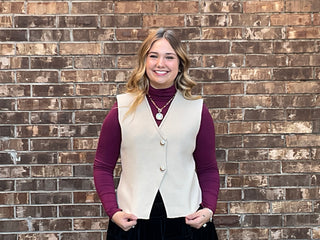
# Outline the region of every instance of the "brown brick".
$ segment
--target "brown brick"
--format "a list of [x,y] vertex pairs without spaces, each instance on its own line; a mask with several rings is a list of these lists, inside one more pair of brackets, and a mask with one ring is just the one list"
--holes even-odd
[[131,2],[133,1],[121,1],[123,2],[118,1],[120,2],[115,2],[114,11],[116,13],[155,13],[156,9],[156,6],[154,2],[149,2],[137,1]]
[[277,67],[286,66],[287,64],[287,58],[285,55],[281,55],[277,54],[278,55],[274,55],[268,54],[270,55],[247,55],[245,59],[246,66],[249,67]]
[[144,16],[143,17],[143,27],[183,27],[184,25],[184,17],[179,15],[146,15]]
[[0,223],[0,229],[2,229],[2,232],[23,232],[28,231],[28,224],[26,220],[1,220]]
[[202,31],[202,38],[207,40],[212,39],[242,39],[242,29],[240,28],[203,28]]
[[230,205],[230,213],[236,214],[245,213],[268,213],[270,212],[269,208],[270,208],[268,203],[264,202],[231,202]]
[[[21,151],[25,151],[29,150],[28,148],[28,144],[27,139],[7,139],[3,138],[5,139],[0,139],[0,151],[9,150]],[[18,168],[16,168],[20,170],[22,169]]]
[[251,94],[273,94],[280,93],[285,94],[286,92],[285,83],[283,82],[256,82],[254,83],[248,83],[247,86],[246,93]]
[[46,44],[38,43],[25,43],[21,44],[17,44],[16,47],[16,54],[19,55],[56,55],[57,53],[57,44],[53,43],[44,43]]
[[30,30],[30,41],[36,42],[43,41],[47,42],[66,41],[70,41],[70,31],[68,30],[60,30],[46,29],[40,30]]
[[260,96],[250,95],[252,96],[246,95],[248,96],[232,96],[230,97],[231,107],[235,108],[236,107],[248,108],[252,107],[267,108],[272,106],[272,100],[270,97],[266,96]]
[[45,178],[58,177],[68,177],[72,176],[72,167],[70,166],[63,166],[51,165],[49,166],[32,166],[31,169],[31,176],[34,177],[41,177]]
[[3,14],[21,14],[25,13],[24,5],[23,1],[19,2],[1,2],[0,5],[0,13]]
[[73,148],[76,150],[93,150],[97,148],[98,140],[97,138],[82,138],[80,139],[74,139],[73,144]]
[[65,110],[70,109],[101,109],[102,107],[102,103],[101,98],[63,98],[61,102],[61,108]]
[[230,149],[228,152],[228,161],[244,161],[248,160],[255,161],[259,161],[264,160],[268,158],[268,152],[267,150],[255,149],[241,149],[233,150],[235,149]]
[[93,177],[93,168],[92,164],[88,165],[78,165],[73,167],[73,176],[78,177]]
[[271,148],[280,147],[284,147],[285,142],[283,141],[285,140],[280,137],[282,136],[245,136],[243,140],[245,148],[246,147],[255,147],[253,148],[260,147],[267,147]]
[[204,53],[208,54],[212,53],[217,54],[225,54],[229,52],[229,43],[225,42],[209,42],[203,41],[201,42],[195,42],[189,43],[189,49],[190,47],[189,53],[192,54],[204,54]]
[[159,2],[158,5],[157,12],[161,14],[174,13],[184,13],[182,14],[191,13],[198,13],[199,11],[198,7],[199,5],[197,1],[189,1],[185,2]]
[[136,65],[136,56],[127,56],[119,55],[117,58],[117,67],[120,69],[133,69]]
[[[274,162],[271,166],[270,162],[254,162],[254,164],[251,162],[241,162],[240,165],[240,174],[262,174],[264,173],[269,174],[276,173],[280,174],[281,172],[281,166],[279,162]],[[258,145],[260,144],[255,144]]]
[[237,163],[230,163],[226,162],[228,163],[220,163],[219,166],[219,173],[224,175],[225,174],[229,175],[230,174],[238,174],[239,170],[239,164]]
[[29,119],[28,115],[30,115],[26,112],[1,112],[0,115],[0,123],[3,124],[25,124],[29,123]]
[[306,147],[319,146],[320,144],[320,136],[315,134],[313,135],[292,135],[286,136],[286,143],[288,147]]
[[314,14],[313,15],[313,24],[316,26],[320,25],[320,14],[318,13],[319,14],[316,13]]
[[[138,40],[140,40],[140,41],[146,38],[149,32],[147,29],[116,29],[116,39],[120,41]],[[141,25],[140,23],[139,25]]]
[[236,147],[241,147],[241,137],[237,136],[217,136],[216,139],[216,145],[219,149],[221,147],[225,148]]
[[21,97],[26,96],[24,97],[30,96],[30,86],[26,86],[24,85],[20,86],[14,85],[4,85],[1,87],[0,96],[5,97]]
[[242,198],[246,201],[256,200],[260,201],[261,200],[285,200],[285,191],[282,189],[245,189],[244,192],[244,198]]
[[252,26],[256,27],[269,26],[270,17],[268,15],[252,14],[236,14],[234,15],[229,15],[228,17],[228,21],[230,26]]
[[54,69],[54,70],[58,69],[62,69],[71,68],[72,66],[72,58],[70,57],[62,57],[58,56],[60,57],[32,57],[31,60],[31,69]]
[[312,203],[309,201],[291,201],[289,202],[285,201],[282,201],[278,202],[272,202],[272,211],[275,213],[288,213],[292,212],[296,213],[301,212],[312,212]]
[[3,28],[8,28],[13,27],[13,17],[9,16],[0,16],[0,27]]
[[241,69],[231,69],[231,80],[241,80],[239,81],[248,80],[256,80],[254,81],[261,80],[271,80],[272,75],[271,74],[271,69],[262,68],[256,69],[258,68],[253,69],[249,68],[245,68]]
[[57,207],[53,206],[18,206],[16,211],[17,213],[17,217],[20,218],[34,217],[38,218],[42,217],[40,218],[56,217],[57,215]]
[[104,46],[104,53],[107,54],[136,54],[137,51],[140,46],[140,44],[136,43],[105,43]]
[[[93,188],[94,190],[94,186],[93,179],[82,179],[84,178],[78,179],[74,178],[72,179],[60,179],[59,184],[59,189],[63,191],[73,191],[77,190],[80,191],[87,190],[92,191]],[[63,210],[66,211],[66,214],[60,216],[66,216],[72,217],[77,215],[71,215],[70,216],[68,208],[71,211],[78,212],[79,216],[93,216],[91,215],[86,215],[86,213],[82,211],[80,211],[80,207],[78,210],[76,208],[70,209],[70,207],[68,206],[62,206]],[[98,211],[99,207],[98,205],[92,206],[94,205],[91,205],[95,211]],[[85,207],[90,205],[80,205]],[[100,215],[96,215],[94,216],[98,216]],[[68,211],[68,215],[67,213]]]
[[101,127],[100,123],[99,125],[64,125],[59,127],[59,135],[63,137],[74,137],[89,136],[87,137],[94,136],[98,136],[100,132]]
[[68,3],[62,2],[47,2],[37,3],[29,2],[27,6],[27,10],[28,14],[35,15],[54,14],[67,14],[69,11]]
[[46,139],[45,141],[42,139],[32,139],[31,142],[31,150],[36,151],[59,151],[70,150],[71,148],[70,146],[71,144],[69,139]]
[[15,16],[14,19],[15,27],[18,28],[56,28],[56,17],[54,16]]
[[273,70],[274,80],[293,80],[295,79],[300,80],[309,79],[313,79],[312,73],[312,69],[310,68],[284,68],[280,69],[275,69]]
[[72,2],[72,7],[71,14],[104,14],[113,13],[113,8],[112,10],[113,5],[112,2],[105,2],[91,1],[89,2]]
[[311,154],[309,149],[293,148],[284,148],[282,149],[270,149],[269,152],[269,159],[274,160],[306,160],[310,159],[311,155]]
[[30,110],[58,110],[59,108],[58,99],[56,98],[47,98],[43,99],[22,99],[18,100],[18,109],[23,111]]
[[256,13],[260,12],[264,13],[265,12],[282,12],[284,9],[284,3],[281,1],[263,1],[259,2],[255,1],[247,1],[243,3],[243,12],[246,13]]
[[316,163],[318,162],[310,161],[305,161],[303,162],[284,162],[282,167],[284,173],[305,173],[320,172],[320,168],[319,164]]
[[[239,216],[238,215],[234,215],[228,214],[230,215],[218,215],[220,216],[215,215],[214,218],[214,222],[215,226],[217,226],[221,228],[226,227],[239,227],[240,225],[240,221],[241,221]],[[221,236],[222,235],[218,234],[220,240],[221,239],[227,239],[226,236],[224,236],[221,238],[220,238]],[[218,210],[219,210],[223,207],[218,207],[217,211]]]
[[[262,215],[258,214],[260,215],[245,215],[243,221],[243,226],[246,227],[274,227],[276,226],[281,227],[283,222],[282,217],[281,215]],[[276,239],[278,238],[274,238],[272,239]]]
[[291,25],[289,26],[296,25],[311,25],[311,15],[309,14],[285,14],[281,13],[283,14],[275,14],[270,16],[270,21],[271,25],[278,25],[282,26]]
[[29,59],[26,57],[2,57],[4,58],[0,58],[0,69],[28,69],[29,67]]
[[262,229],[250,228],[243,228],[239,229],[230,229],[230,236],[229,240],[248,239],[248,240],[251,239],[267,240],[269,236],[269,232],[270,230],[266,228]]
[[[302,41],[304,42],[298,41],[284,41],[279,42],[277,41],[275,42],[274,43],[274,49],[275,53],[312,53],[316,51],[315,48],[314,41]],[[299,55],[300,57],[302,56],[300,55]]]
[[320,6],[319,1],[315,0],[292,0],[287,2],[286,3],[286,11],[289,12],[319,12],[320,10]]
[[73,90],[74,92],[74,86],[65,84],[66,85],[34,85],[33,88],[33,97],[44,97],[51,96],[49,97],[58,96],[70,96],[74,95]]
[[64,82],[94,82],[101,81],[102,79],[102,74],[100,70],[79,70],[73,71],[75,70],[71,70],[69,71],[62,71],[61,74],[61,81]]
[[243,56],[241,55],[230,55],[232,56],[226,55],[217,55],[215,56],[205,56],[203,57],[204,67],[219,67],[223,68],[230,67],[239,67],[243,66],[244,62]]
[[100,210],[100,206],[98,205],[73,205],[73,207],[67,206],[59,206],[59,212],[61,217],[82,217],[99,216]]
[[[12,125],[11,127],[5,126],[0,126],[0,136],[3,137],[14,137],[14,129]],[[5,157],[1,156],[1,159],[4,164],[6,158],[10,158],[9,157]],[[4,155],[5,154],[1,154],[0,152],[0,155]],[[6,153],[5,155],[7,155]]]
[[94,56],[90,57],[77,57],[74,59],[75,63],[75,68],[84,69],[100,69],[111,68],[115,68],[115,58],[113,57],[101,57]]
[[103,230],[107,228],[109,221],[109,219],[107,218],[96,218],[92,219],[76,219],[74,222],[74,229],[77,230]]
[[[223,69],[211,69],[201,70],[193,69],[195,70],[190,70],[190,76],[197,79],[197,81],[208,81],[210,82],[215,81],[228,80],[228,74],[227,70]],[[234,86],[238,86],[240,85],[236,85]]]
[[320,27],[288,27],[287,30],[287,38],[290,39],[319,39],[320,37]]
[[30,179],[26,180],[16,180],[16,190],[19,191],[56,191],[57,189],[57,180],[55,179]]
[[259,134],[268,133],[269,131],[270,125],[269,123],[261,122],[231,122],[229,126],[229,134]]
[[229,97],[225,96],[220,96],[216,97],[212,96],[206,96],[206,99],[205,97],[204,101],[208,108],[224,108],[229,107]]
[[219,196],[219,201],[240,201],[241,199],[241,190],[233,189],[234,190],[228,189],[220,189]]
[[186,15],[186,26],[191,27],[196,27],[200,26],[207,27],[212,26],[210,27],[217,26],[223,27],[227,26],[227,16],[225,15]]
[[0,217],[4,219],[13,219],[14,217],[14,208],[12,207],[0,207]]
[[248,40],[264,40],[268,39],[272,40],[277,39],[282,39],[284,38],[283,33],[281,28],[246,28],[244,31],[244,38]]
[[101,54],[101,47],[99,43],[60,43],[60,51],[59,51],[61,55],[90,55]]
[[56,164],[57,162],[57,154],[55,153],[40,153],[29,152],[25,153],[21,153],[19,154],[20,158],[20,164]]
[[127,70],[107,70],[105,71],[104,72],[104,76],[103,80],[109,82],[126,82],[129,77],[130,77],[131,73],[131,71]]
[[286,189],[286,199],[291,200],[308,200],[319,199],[320,196],[319,187],[315,187],[317,188],[290,188]]
[[14,81],[14,79],[15,75],[13,71],[0,71],[0,83],[13,83]]
[[243,84],[239,83],[216,83],[212,84],[208,83],[203,85],[203,94],[207,95],[212,94],[223,95],[243,94],[244,92],[244,88]]
[[36,83],[57,83],[58,81],[58,71],[18,71],[17,74],[17,82],[22,83],[31,83],[29,82]]
[[88,152],[80,151],[82,152],[77,152],[73,151],[75,152],[65,152],[59,153],[59,163],[67,164],[70,163],[74,164],[81,163],[92,163],[95,156],[95,152]]
[[284,228],[280,229],[274,228],[276,229],[271,229],[271,235],[272,239],[289,239],[294,236],[295,238],[300,239],[309,239],[310,237],[310,232],[309,228]]
[[0,55],[14,55],[15,49],[14,45],[12,44],[0,44]]
[[73,32],[73,37],[74,41],[101,41],[114,40],[115,36],[114,31],[111,29],[75,29]]
[[310,178],[310,176],[308,175],[295,175],[291,174],[289,175],[278,175],[270,176],[269,179],[269,186],[272,187],[278,187],[283,186],[281,187],[288,186],[309,186]]
[[18,240],[49,240],[47,239],[54,240],[59,240],[58,233],[30,233],[28,234],[19,234],[18,236]]
[[63,203],[64,204],[68,204],[72,203],[72,193],[64,192],[53,192],[51,193],[31,193],[31,199],[32,199],[31,203],[34,204],[59,204]]
[[100,201],[98,194],[97,195],[96,191],[92,191],[94,192],[74,192],[73,194],[74,198],[74,202],[77,203],[99,203]]
[[238,13],[242,12],[242,5],[238,2],[225,2],[227,1],[219,2],[215,2],[207,1],[207,0],[202,3],[202,7],[201,11],[205,13]]
[[230,187],[266,187],[268,184],[268,180],[267,176],[255,175],[251,175],[247,176],[228,176],[227,181],[227,186]]
[[58,26],[60,28],[77,28],[98,27],[98,17],[96,16],[62,16],[57,18],[59,23]]
[[99,123],[103,122],[103,121],[106,116],[108,112],[105,110],[101,111],[79,111],[75,112],[75,123],[82,123],[87,124],[88,122],[93,123]]
[[101,238],[101,234],[100,231],[98,232],[75,232],[71,233],[65,232],[66,233],[61,233],[61,240],[78,240],[93,239],[97,239]]
[[71,231],[72,229],[72,220],[70,219],[36,219],[32,220],[32,230],[35,231]]
[[312,123],[308,122],[272,122],[270,132],[273,133],[312,133]]
[[31,123],[34,124],[67,124],[72,123],[72,114],[71,112],[67,112],[63,111],[65,112],[32,112],[31,115]]
[[51,125],[49,126],[38,126],[30,125],[28,126],[17,126],[16,132],[17,137],[27,138],[30,137],[40,137],[47,136],[54,137],[58,137],[58,127],[56,126]]
[[231,52],[234,53],[240,53],[238,54],[245,53],[266,54],[270,54],[273,52],[273,48],[272,43],[263,41],[261,42],[262,41],[257,42],[253,41],[246,42],[248,41],[244,42],[233,42],[231,48]]
[[3,205],[13,205],[24,204],[28,204],[29,202],[29,197],[27,193],[1,193],[0,196],[0,204]]

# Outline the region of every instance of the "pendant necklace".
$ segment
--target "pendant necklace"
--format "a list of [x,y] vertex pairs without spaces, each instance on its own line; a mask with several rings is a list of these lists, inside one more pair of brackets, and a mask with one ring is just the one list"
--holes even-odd
[[160,121],[161,119],[162,121],[163,117],[162,110],[167,106],[168,106],[169,103],[173,100],[174,96],[161,108],[159,108],[153,100],[149,94],[148,96],[150,99],[152,103],[156,108],[158,111],[158,112],[155,117],[156,117],[156,119]]

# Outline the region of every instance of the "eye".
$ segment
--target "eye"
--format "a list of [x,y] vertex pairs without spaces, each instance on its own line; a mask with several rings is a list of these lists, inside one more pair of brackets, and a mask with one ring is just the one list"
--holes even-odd
[[157,55],[153,54],[150,54],[149,57],[152,58],[157,58]]
[[172,56],[167,56],[166,59],[171,60],[176,59]]

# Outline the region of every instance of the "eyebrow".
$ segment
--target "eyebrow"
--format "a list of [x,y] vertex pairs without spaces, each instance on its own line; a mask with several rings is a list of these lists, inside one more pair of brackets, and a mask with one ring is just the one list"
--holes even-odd
[[[174,53],[168,52],[170,53],[165,53],[165,55],[173,55],[178,56],[176,55],[178,54]],[[147,54],[160,54],[157,52],[150,52]]]

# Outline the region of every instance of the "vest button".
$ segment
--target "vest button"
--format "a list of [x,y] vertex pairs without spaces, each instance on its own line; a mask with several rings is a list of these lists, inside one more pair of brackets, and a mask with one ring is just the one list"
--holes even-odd
[[160,142],[160,145],[163,145],[161,146],[165,145],[166,141],[162,139]]
[[163,171],[161,172],[165,171],[165,168],[164,167],[160,167],[160,171]]

